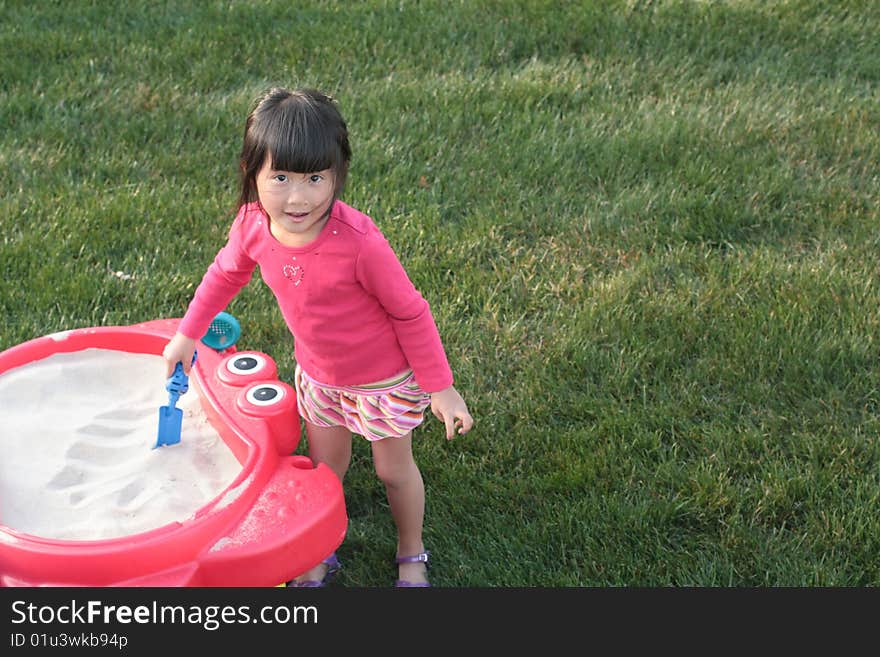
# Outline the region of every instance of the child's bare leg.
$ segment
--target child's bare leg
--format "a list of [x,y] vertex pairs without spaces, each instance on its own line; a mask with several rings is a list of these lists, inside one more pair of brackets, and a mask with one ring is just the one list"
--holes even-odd
[[[374,464],[377,474],[384,484],[392,515],[398,531],[397,556],[413,556],[425,551],[422,535],[424,517],[425,495],[423,480],[412,454],[412,436],[411,432],[402,437],[385,439],[371,442]],[[399,564],[399,578],[415,583],[427,581],[426,566],[422,563]]]
[[[305,423],[309,445],[309,456],[315,464],[325,463],[342,481],[349,466],[352,450],[352,439],[350,431],[345,427],[320,427],[306,421]],[[295,581],[321,580],[327,574],[328,565],[321,563],[297,577]]]
[[306,429],[309,445],[309,456],[315,464],[323,463],[330,467],[342,482],[350,463],[352,452],[352,435],[349,429],[341,426],[321,427],[305,421]]

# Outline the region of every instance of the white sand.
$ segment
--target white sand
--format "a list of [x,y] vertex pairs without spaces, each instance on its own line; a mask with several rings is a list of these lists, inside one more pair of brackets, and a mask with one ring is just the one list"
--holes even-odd
[[0,525],[40,537],[70,540],[94,540],[121,537],[153,529],[173,521],[183,521],[222,492],[242,470],[240,465],[207,420],[193,386],[176,404],[184,411],[180,443],[155,449],[160,406],[169,403],[164,384],[164,362],[161,357],[90,348],[79,352],[59,354],[1,373],[0,377]]

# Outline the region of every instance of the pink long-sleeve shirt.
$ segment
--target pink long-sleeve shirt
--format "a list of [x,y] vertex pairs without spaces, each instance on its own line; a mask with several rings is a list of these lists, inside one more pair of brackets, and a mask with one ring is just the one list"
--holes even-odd
[[250,280],[256,265],[277,300],[284,318],[294,338],[295,359],[310,377],[333,386],[354,386],[377,382],[412,368],[419,385],[429,393],[444,389],[453,384],[453,377],[429,304],[413,285],[388,242],[370,217],[337,200],[326,224],[316,239],[304,247],[287,247],[278,242],[270,232],[269,219],[256,202],[241,207],[228,239],[206,272],[177,330],[195,340],[204,335],[211,321]]

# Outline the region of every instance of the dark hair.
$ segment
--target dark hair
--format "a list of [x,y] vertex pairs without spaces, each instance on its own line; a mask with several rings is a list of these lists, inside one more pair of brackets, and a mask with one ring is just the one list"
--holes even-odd
[[272,167],[279,170],[306,173],[329,169],[333,171],[335,184],[334,197],[339,198],[346,181],[351,155],[346,124],[331,97],[317,90],[305,88],[290,90],[274,87],[264,94],[255,104],[246,121],[240,160],[241,170],[241,185],[239,206],[257,199],[256,176],[268,157],[272,157]]

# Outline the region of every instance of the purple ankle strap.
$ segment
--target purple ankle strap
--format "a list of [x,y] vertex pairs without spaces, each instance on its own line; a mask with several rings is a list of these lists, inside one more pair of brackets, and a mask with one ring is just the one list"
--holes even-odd
[[298,587],[325,587],[341,568],[341,563],[334,551],[320,563],[329,567],[322,580],[292,580],[286,584],[290,588]]
[[395,562],[396,564],[417,563],[421,562],[427,564],[429,560],[429,553],[427,550],[416,555],[410,556],[396,557]]

